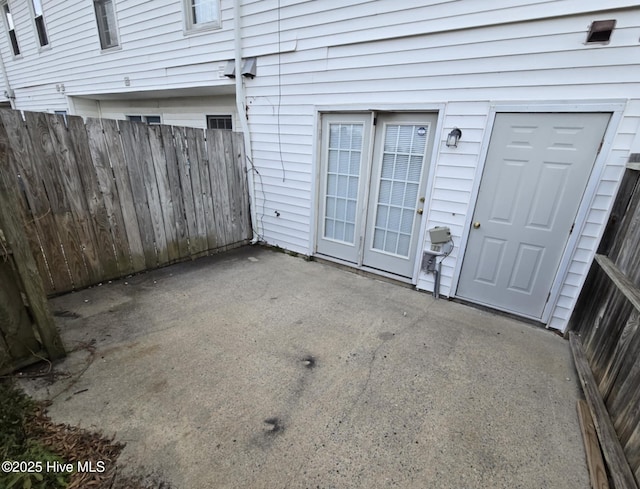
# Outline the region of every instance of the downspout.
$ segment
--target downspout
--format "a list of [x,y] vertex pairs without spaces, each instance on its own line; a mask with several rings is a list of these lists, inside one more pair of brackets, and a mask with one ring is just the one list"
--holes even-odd
[[246,114],[245,103],[245,95],[242,72],[242,63],[241,0],[234,0],[233,7],[234,26],[235,74],[235,85],[236,107],[243,134],[246,161],[245,166],[247,173],[253,235],[252,244],[259,242],[259,235],[256,230],[258,226],[255,181],[255,169],[253,164],[250,132]]
[[15,94],[13,90],[10,85],[2,55],[0,54],[0,70],[2,73],[2,77],[4,82],[5,88],[5,95],[9,100],[12,109],[15,109]]

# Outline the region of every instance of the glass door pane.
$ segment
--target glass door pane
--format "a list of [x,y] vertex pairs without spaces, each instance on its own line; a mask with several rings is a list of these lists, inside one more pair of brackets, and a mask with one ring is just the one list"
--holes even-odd
[[384,139],[379,187],[374,223],[373,248],[388,253],[405,257],[409,257],[413,225],[417,205],[427,138],[425,125],[387,124]]
[[331,123],[329,127],[328,162],[325,201],[324,238],[353,244],[355,237],[356,210],[358,199],[358,191],[360,180],[360,170],[362,155],[363,133],[364,124]]

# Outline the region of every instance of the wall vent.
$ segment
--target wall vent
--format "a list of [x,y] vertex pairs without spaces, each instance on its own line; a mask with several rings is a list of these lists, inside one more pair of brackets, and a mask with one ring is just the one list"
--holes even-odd
[[616,24],[616,19],[610,20],[596,21],[592,22],[586,39],[586,43],[589,44],[597,43],[598,44],[605,44],[609,43],[611,36]]

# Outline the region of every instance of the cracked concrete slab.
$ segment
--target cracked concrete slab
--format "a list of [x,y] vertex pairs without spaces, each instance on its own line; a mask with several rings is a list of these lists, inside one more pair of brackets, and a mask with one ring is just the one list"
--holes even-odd
[[568,488],[589,486],[575,404],[580,392],[566,341],[552,333],[509,318],[420,293],[398,285],[256,247],[247,247],[230,253],[177,265],[60,297],[50,301],[67,346],[78,349],[55,368],[70,375],[50,385],[40,381],[24,381],[29,392],[54,399],[49,411],[53,420],[104,431],[127,443],[122,459],[160,474],[177,488],[361,488],[384,487],[415,488]]

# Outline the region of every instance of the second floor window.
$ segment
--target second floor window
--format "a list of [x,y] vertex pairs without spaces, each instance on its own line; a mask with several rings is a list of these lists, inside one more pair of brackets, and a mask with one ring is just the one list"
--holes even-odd
[[102,50],[118,46],[119,44],[117,32],[117,27],[114,2],[113,0],[94,0],[94,5],[101,46]]
[[11,13],[10,8],[8,3],[4,3],[2,6],[6,27],[14,56],[20,56],[20,51],[15,29],[13,18]]
[[220,9],[219,0],[185,0],[185,8],[186,26],[187,30],[194,30],[220,27]]
[[41,0],[31,0],[33,9],[34,20],[39,43],[41,48],[42,47],[48,46],[49,42],[44,21],[42,5]]

